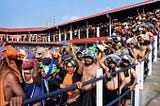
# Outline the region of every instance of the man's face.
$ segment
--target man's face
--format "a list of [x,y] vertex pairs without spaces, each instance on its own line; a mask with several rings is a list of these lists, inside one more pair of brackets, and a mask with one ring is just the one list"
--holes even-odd
[[115,69],[116,65],[114,62],[110,62],[108,66],[110,69]]
[[128,47],[133,48],[134,47],[134,43],[130,42],[132,43],[127,44]]
[[31,71],[30,70],[26,70],[24,73],[24,77],[26,81],[29,81],[32,77]]
[[140,37],[138,40],[139,43],[142,44],[144,43],[144,38]]
[[78,53],[80,54],[77,54],[77,58],[81,60],[82,60],[82,54]]
[[129,65],[128,61],[127,60],[123,60],[123,66],[128,67]]
[[93,59],[90,57],[85,57],[85,65],[88,66],[92,64],[93,64]]

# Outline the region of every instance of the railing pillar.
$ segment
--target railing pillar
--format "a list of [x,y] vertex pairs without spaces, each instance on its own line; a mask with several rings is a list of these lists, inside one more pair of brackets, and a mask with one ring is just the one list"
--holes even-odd
[[56,41],[55,36],[56,35],[52,35],[53,37],[53,41],[55,42]]
[[[139,95],[140,97],[139,90],[139,84],[136,85],[134,91],[135,89],[134,100],[134,106],[139,106]],[[137,70],[136,72],[138,73]]]
[[78,39],[80,39],[80,29],[78,29]]
[[59,40],[61,43],[61,33],[59,29]]
[[97,32],[96,30],[97,34],[96,32],[97,37],[100,37],[100,27],[97,27]]
[[148,68],[149,70],[148,75],[151,76],[152,74],[152,49],[153,49],[151,45],[150,44],[151,51],[148,57]]
[[136,64],[136,72],[138,76],[136,77],[138,77],[138,81],[139,89],[143,89],[143,85],[144,73],[144,61],[140,63],[139,61],[137,66]]
[[90,37],[89,36],[89,31],[87,27],[86,29],[86,38]]
[[[96,100],[97,106],[103,106],[103,80],[100,80],[96,82]],[[97,70],[96,77],[99,78],[97,77],[103,76],[103,72],[102,68],[98,69]]]
[[154,36],[154,54],[153,52],[154,56],[154,60],[152,61],[157,62],[157,36]]
[[72,35],[73,37],[72,30],[70,30],[70,31],[70,40],[74,39],[73,38]]
[[65,31],[64,36],[64,40],[66,40],[67,35]]

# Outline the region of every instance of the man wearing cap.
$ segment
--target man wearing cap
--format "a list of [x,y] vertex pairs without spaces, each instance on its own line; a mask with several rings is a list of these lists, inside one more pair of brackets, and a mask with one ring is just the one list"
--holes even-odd
[[[113,100],[118,97],[119,94],[121,94],[122,90],[125,85],[125,77],[123,73],[121,72],[119,73],[120,77],[120,81],[118,81],[118,76],[117,72],[115,75],[115,72],[119,70],[119,65],[121,60],[120,57],[114,54],[111,54],[106,57],[102,58],[101,62],[100,63],[103,69],[104,69],[107,76],[107,79],[104,80],[104,96],[103,94],[104,100],[104,105],[105,105]],[[117,102],[112,105],[113,106],[117,106],[118,104],[118,102]],[[120,83],[120,87],[119,85],[118,83]],[[103,62],[107,61],[106,62],[106,63]]]
[[[96,73],[97,69],[101,68],[99,66],[99,65],[95,63],[95,61],[96,57],[95,52],[92,51],[88,49],[85,49],[83,53],[84,63],[79,63],[79,66],[78,73],[82,75],[81,82],[89,81],[90,80],[96,78]],[[82,106],[94,106],[96,105],[95,100],[95,83],[89,84],[85,86],[82,87],[82,89],[81,87],[82,83],[79,83],[77,84],[78,86],[82,90],[80,100]]]
[[[126,84],[124,88],[123,87],[123,92],[128,91],[126,90],[130,89],[130,91],[132,91],[137,83],[138,77],[137,79],[137,75],[134,69],[132,68],[125,70],[124,72]],[[132,59],[129,55],[125,55],[120,59],[122,60],[121,63],[121,67],[122,69],[128,67],[132,65]],[[124,97],[122,102],[123,106],[128,106],[129,105],[129,101],[127,100],[131,99],[131,92],[130,92],[128,93],[127,93]]]
[[[29,59],[25,60],[22,64],[22,76],[25,83],[25,85],[24,89],[28,98],[32,98],[36,96],[41,96],[41,87],[40,83],[42,83],[37,79],[40,79],[40,76],[38,74],[38,66],[36,65],[39,65],[35,63],[37,63],[35,59]],[[29,105],[36,106],[42,106],[42,102],[40,100],[39,102],[33,103],[32,103]]]

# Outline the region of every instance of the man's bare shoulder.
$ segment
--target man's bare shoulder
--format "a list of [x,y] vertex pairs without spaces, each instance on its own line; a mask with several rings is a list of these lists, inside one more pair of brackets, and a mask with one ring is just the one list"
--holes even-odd
[[18,80],[16,76],[15,76],[13,72],[8,72],[5,79],[6,81],[11,83],[14,82],[18,82]]
[[101,68],[99,64],[94,64],[93,67],[93,69],[97,70],[97,69]]

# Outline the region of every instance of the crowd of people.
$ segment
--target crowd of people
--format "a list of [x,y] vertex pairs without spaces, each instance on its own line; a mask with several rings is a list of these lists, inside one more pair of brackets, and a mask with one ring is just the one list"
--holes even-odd
[[[96,78],[96,71],[101,68],[103,69],[103,74],[107,75],[107,79],[104,79],[103,84],[104,90],[102,95],[104,99],[103,104],[105,105],[113,100],[128,89],[132,91],[137,83],[138,78],[134,67],[131,68],[119,73],[120,81],[118,79],[118,73],[112,74],[120,69],[128,67],[133,65],[137,62],[144,62],[145,68],[144,73],[147,74],[149,69],[147,68],[148,62],[148,58],[149,54],[153,49],[154,36],[158,36],[159,32],[160,22],[159,20],[160,16],[160,10],[155,10],[154,12],[140,13],[134,17],[130,17],[120,22],[116,20],[113,24],[113,31],[112,36],[108,37],[102,41],[98,41],[93,45],[88,47],[80,46],[79,47],[74,44],[70,44],[66,41],[62,41],[62,46],[55,50],[54,47],[48,50],[42,47],[38,46],[34,52],[29,52],[25,50],[14,47],[10,45],[5,44],[5,42],[1,43],[0,52],[0,57],[1,61],[0,68],[0,104],[1,106],[9,104],[12,106],[21,106],[24,99],[28,99],[43,95],[59,89],[69,87],[75,84],[78,89],[73,90],[50,97],[41,100],[27,105],[38,106],[48,106],[52,105],[57,106],[61,106],[65,105],[72,106],[96,106],[96,96],[95,91],[96,83],[89,84],[85,86],[81,86],[83,82]],[[124,106],[128,106],[129,102],[129,99],[131,99],[131,92],[130,92],[119,102],[114,103],[114,106],[121,104]]]

